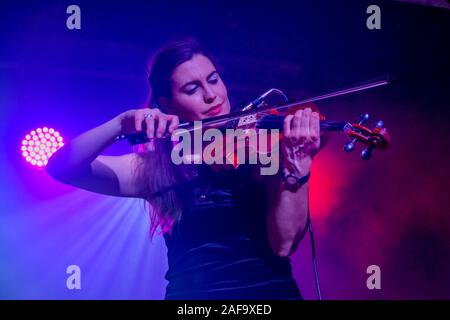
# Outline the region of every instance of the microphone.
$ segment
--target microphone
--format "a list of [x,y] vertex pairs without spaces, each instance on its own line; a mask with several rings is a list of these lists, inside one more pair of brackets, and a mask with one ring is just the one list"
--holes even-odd
[[286,102],[288,102],[288,99],[286,95],[280,90],[275,88],[271,88],[259,96],[241,109],[240,111],[245,111],[249,110],[253,108],[260,108],[264,103],[264,99],[269,95],[273,93],[275,93],[281,95],[285,101]]

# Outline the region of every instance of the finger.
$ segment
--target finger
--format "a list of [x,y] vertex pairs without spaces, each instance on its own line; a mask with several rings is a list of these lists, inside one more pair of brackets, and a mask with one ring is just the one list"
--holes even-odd
[[178,127],[179,123],[179,117],[175,115],[171,115],[167,117],[170,123],[169,128],[168,126],[169,133],[171,133]]
[[149,115],[145,120],[146,125],[147,129],[147,135],[149,139],[152,139],[154,137],[155,125],[155,120],[153,115]]
[[158,121],[158,127],[156,133],[157,137],[160,138],[162,137],[166,130],[167,122],[166,116],[160,114],[157,119]]
[[142,129],[142,123],[144,119],[144,110],[137,110],[134,114],[135,127],[136,131],[140,132]]
[[317,112],[312,112],[310,119],[310,123],[309,125],[311,138],[313,141],[317,141],[319,139],[320,135],[320,122],[319,113]]
[[310,119],[312,111],[310,108],[305,108],[307,109],[304,109],[301,117],[300,132],[300,137],[302,141],[309,140],[310,138],[310,132],[309,128],[310,124]]
[[283,123],[283,136],[287,138],[290,138],[292,133],[291,130],[291,124],[292,120],[294,117],[294,115],[290,114],[285,117]]
[[291,127],[292,133],[292,139],[293,137],[296,142],[300,137],[301,131],[301,125],[303,110],[299,110],[295,112]]

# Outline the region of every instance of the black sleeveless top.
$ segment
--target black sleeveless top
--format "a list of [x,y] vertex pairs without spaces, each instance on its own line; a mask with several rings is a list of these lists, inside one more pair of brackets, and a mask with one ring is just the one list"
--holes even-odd
[[181,220],[175,223],[171,234],[165,232],[164,236],[168,251],[168,260],[169,268],[165,276],[169,282],[166,289],[165,299],[302,299],[296,283],[292,276],[290,257],[278,257],[270,248],[267,237],[267,196],[264,185],[255,181],[251,176],[254,165],[242,165],[236,170],[222,170],[216,173],[207,165],[196,165],[197,171],[196,177],[180,187],[184,207]]

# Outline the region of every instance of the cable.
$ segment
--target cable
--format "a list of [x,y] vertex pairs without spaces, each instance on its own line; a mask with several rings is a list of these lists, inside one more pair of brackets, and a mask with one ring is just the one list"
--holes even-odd
[[309,195],[308,198],[308,226],[311,243],[312,259],[314,273],[316,289],[319,301],[323,299],[322,298],[320,288],[319,277],[317,269],[316,261],[315,246],[313,232],[310,216]]

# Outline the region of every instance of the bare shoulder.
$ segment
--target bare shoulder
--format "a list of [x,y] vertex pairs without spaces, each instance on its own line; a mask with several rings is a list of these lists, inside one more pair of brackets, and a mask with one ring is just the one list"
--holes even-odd
[[111,175],[111,180],[115,180],[117,183],[116,187],[109,194],[117,196],[142,198],[142,193],[138,177],[140,168],[143,163],[143,157],[135,153],[129,153],[118,156],[112,156],[100,155],[92,162],[91,166],[92,172],[94,172],[96,177],[107,177]]

